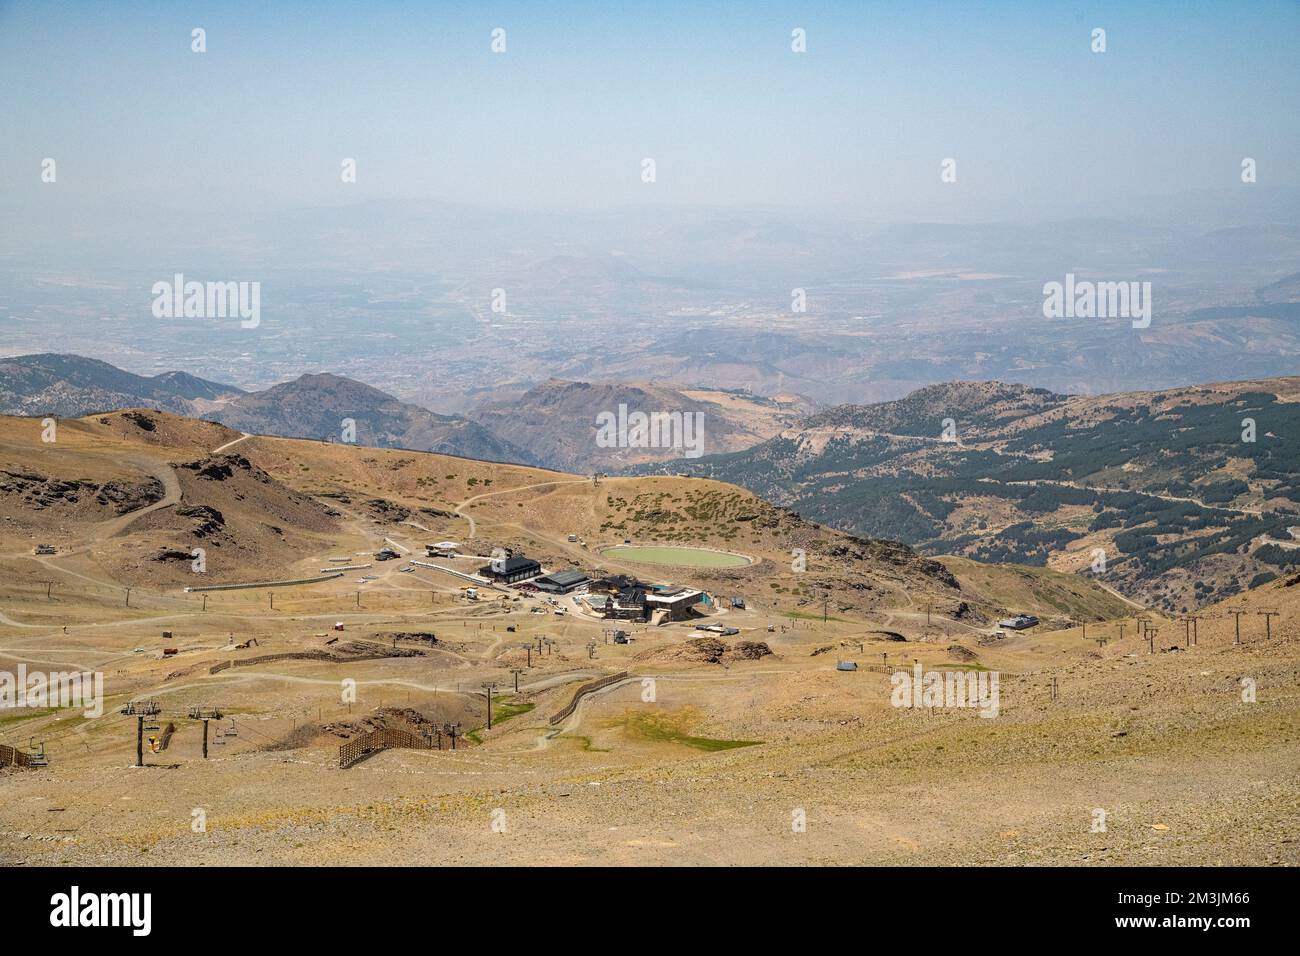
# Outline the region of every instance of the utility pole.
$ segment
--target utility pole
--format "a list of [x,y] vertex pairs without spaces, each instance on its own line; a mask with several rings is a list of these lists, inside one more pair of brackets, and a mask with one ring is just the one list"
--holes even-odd
[[120,712],[125,715],[132,715],[137,716],[137,752],[136,767],[144,767],[144,750],[143,745],[144,723],[145,717],[155,717],[160,711],[160,705],[157,700],[131,701]]
[[510,670],[514,677],[514,691],[516,695],[519,693],[519,677],[521,673],[523,673],[522,669],[515,668]]
[[927,602],[926,612],[927,618],[927,628],[931,626],[931,620],[932,602]]
[[596,642],[592,641],[587,643],[587,648],[589,656],[589,659],[594,659],[596,655],[596,650],[597,646]]
[[1119,635],[1119,639],[1122,643],[1124,637],[1125,623],[1121,621],[1118,625],[1120,633]]
[[823,597],[823,623],[827,623],[828,615],[829,591],[825,591]]
[[52,581],[46,581],[47,587],[47,599],[51,598]]
[[481,685],[484,689],[487,702],[487,728],[489,731],[492,727],[492,693],[498,685],[494,682],[488,681]]
[[206,593],[202,595],[202,602],[203,600],[202,609],[204,611],[206,611],[206,604],[208,596]]
[[1158,628],[1154,628],[1149,626],[1146,629],[1145,634],[1148,644],[1148,650],[1150,654],[1154,654],[1154,641],[1155,637],[1158,633]]
[[125,590],[125,606],[127,607],[131,606],[129,601],[132,588],[128,586]]
[[214,719],[219,720],[224,716],[220,708],[195,706],[190,708],[189,713],[191,719],[201,720],[203,724],[203,736],[202,753],[204,760],[208,759],[209,721]]
[[526,651],[527,655],[527,667],[531,668],[531,662],[532,646],[531,642],[522,645]]
[[1275,616],[1279,616],[1279,612],[1275,610],[1262,610],[1257,612],[1259,614],[1265,617],[1266,627],[1266,640],[1271,640],[1271,618]]
[[447,734],[451,740],[451,747],[452,751],[456,751],[456,739],[457,733],[461,725],[460,722],[449,722],[443,724],[443,732]]
[[274,610],[274,592],[269,592],[269,605],[271,610]]
[[1085,620],[1082,624],[1082,639],[1086,641],[1087,639],[1087,630],[1086,632],[1087,623]]
[[1240,636],[1240,620],[1241,616],[1249,612],[1243,609],[1230,609],[1229,612],[1235,616],[1235,632],[1234,645],[1238,645],[1242,644]]

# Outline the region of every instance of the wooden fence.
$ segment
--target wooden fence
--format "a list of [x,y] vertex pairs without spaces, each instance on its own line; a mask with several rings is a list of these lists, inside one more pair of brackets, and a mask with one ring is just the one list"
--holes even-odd
[[0,744],[0,766],[6,766],[31,767],[31,757],[26,753],[10,746]]
[[549,723],[553,725],[560,723],[572,715],[582,698],[593,692],[609,685],[625,679],[629,676],[627,672],[621,672],[585,684],[578,688],[569,704],[550,718]]
[[303,651],[264,655],[243,659],[234,659],[220,662],[210,667],[209,674],[215,674],[232,667],[239,667],[284,660],[309,660],[336,663],[349,663],[388,659],[402,655],[385,652],[359,655],[345,656],[323,651]]
[[395,748],[420,749],[425,750],[433,749],[433,745],[429,739],[413,731],[396,728],[385,728],[362,735],[339,746],[339,769],[347,769],[372,754],[383,750]]

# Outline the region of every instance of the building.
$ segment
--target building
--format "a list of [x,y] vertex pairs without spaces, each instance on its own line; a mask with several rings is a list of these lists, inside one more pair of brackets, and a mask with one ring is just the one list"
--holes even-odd
[[581,586],[589,583],[591,579],[586,573],[576,570],[565,570],[538,577],[532,582],[538,589],[551,593],[565,594],[570,592]]
[[587,601],[594,612],[603,614],[607,619],[642,620],[646,619],[646,589],[633,578],[620,575],[613,575],[592,583]]
[[701,590],[683,587],[675,587],[645,593],[646,617],[652,619],[656,611],[667,611],[663,618],[669,621],[679,621],[686,620],[691,616],[690,608],[702,601],[705,596]]
[[501,561],[481,567],[478,571],[479,575],[501,583],[509,584],[533,578],[541,574],[541,566],[539,562],[520,555],[514,555],[506,558]]

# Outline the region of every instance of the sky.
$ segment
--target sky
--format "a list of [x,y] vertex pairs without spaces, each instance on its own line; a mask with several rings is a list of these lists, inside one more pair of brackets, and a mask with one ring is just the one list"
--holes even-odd
[[[1063,3],[1059,2],[779,3],[285,3],[37,3],[0,1],[0,202],[39,215],[51,189],[40,180],[42,159],[56,159],[59,202],[149,204],[181,218],[187,210],[333,205],[372,199],[438,199],[501,207],[587,210],[648,203],[797,207],[884,218],[1041,218],[1122,208],[1133,196],[1235,188],[1244,156],[1255,158],[1261,185],[1296,187],[1300,178],[1300,2]],[[191,52],[191,30],[206,30],[206,53]],[[793,29],[806,30],[807,53],[791,52]],[[941,162],[956,159],[956,183],[941,182]],[[1092,53],[1092,30],[1106,30],[1106,53]],[[505,29],[506,53],[489,48],[495,28]],[[339,178],[346,158],[356,160],[356,183]],[[641,181],[645,158],[655,160],[656,182]]]

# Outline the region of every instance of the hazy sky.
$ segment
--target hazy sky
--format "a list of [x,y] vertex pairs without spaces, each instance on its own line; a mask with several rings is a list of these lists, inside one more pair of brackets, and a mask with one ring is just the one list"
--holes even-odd
[[[40,161],[56,158],[60,200],[154,200],[172,207],[329,204],[379,197],[452,199],[478,204],[570,208],[646,202],[826,206],[862,214],[1050,216],[1057,209],[1133,195],[1237,186],[1243,156],[1256,158],[1261,185],[1300,183],[1300,5],[1295,2],[1059,3],[382,3],[29,3],[0,1],[0,199],[24,206],[43,201]],[[940,161],[957,159],[957,184],[940,183]],[[1090,52],[1092,28],[1106,28],[1107,53]],[[345,156],[358,163],[357,184],[339,182]],[[640,182],[642,158],[657,161],[657,183]],[[190,52],[193,27],[206,29],[207,53]],[[808,53],[790,52],[794,27],[806,29]],[[505,28],[507,53],[490,52],[490,32]]]

